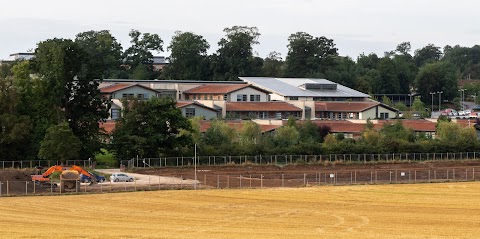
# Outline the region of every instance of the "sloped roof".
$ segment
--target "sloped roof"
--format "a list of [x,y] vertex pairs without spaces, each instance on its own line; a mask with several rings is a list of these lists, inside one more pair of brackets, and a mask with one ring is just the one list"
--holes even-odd
[[[234,129],[237,131],[241,131],[241,130],[243,127],[243,122],[239,120],[234,120],[236,121],[225,121],[225,122],[229,127]],[[280,127],[283,127],[280,125],[268,125],[258,124],[260,127],[262,133],[272,131]],[[207,121],[205,120],[200,122],[200,132],[206,132],[211,126],[212,121]]]
[[[349,98],[354,97],[366,98],[371,96],[363,93],[347,87],[325,79],[299,78],[281,78],[259,77],[239,77],[239,79],[259,87],[266,90],[283,96],[304,97],[347,97]],[[324,90],[308,89],[301,88],[301,86],[307,84],[337,84],[337,90]]]
[[326,126],[330,127],[332,133],[362,133],[366,125],[365,123],[353,123],[349,121],[341,121],[319,120],[315,120],[311,122],[319,126]]
[[100,122],[99,124],[99,128],[104,130],[107,134],[111,134],[115,128],[116,124],[116,121],[112,120],[111,120],[104,122]]
[[263,111],[301,111],[303,110],[291,104],[284,102],[271,101],[269,102],[227,102],[226,105],[226,110],[227,112],[236,111],[252,111],[256,112]]
[[250,87],[263,92],[268,93],[270,93],[269,92],[263,89],[247,84],[205,84],[207,85],[202,85],[185,91],[182,93],[187,94],[226,94],[240,90],[245,88]]
[[145,89],[150,90],[154,92],[159,92],[156,90],[143,85],[138,84],[134,84],[118,83],[119,84],[115,84],[100,88],[100,92],[104,94],[108,94],[112,93],[125,89],[137,86]]
[[361,102],[315,102],[315,111],[330,111],[337,112],[335,111],[344,112],[362,112],[369,109],[381,104],[379,102],[367,101],[363,101]]
[[207,109],[213,111],[217,112],[218,110],[207,106],[196,101],[180,101],[176,102],[176,108],[182,108],[191,105],[196,105]]

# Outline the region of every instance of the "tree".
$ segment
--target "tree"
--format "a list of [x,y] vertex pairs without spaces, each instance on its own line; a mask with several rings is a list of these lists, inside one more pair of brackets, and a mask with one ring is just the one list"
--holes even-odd
[[404,56],[411,58],[411,56],[409,52],[411,51],[411,46],[410,42],[403,42],[396,46],[396,52]]
[[284,69],[283,70],[284,64],[284,63],[281,57],[281,54],[275,51],[269,53],[269,54],[265,59],[262,68],[263,75],[269,77],[282,77]]
[[338,54],[332,39],[329,39],[323,36],[321,37],[315,37],[305,32],[296,32],[298,33],[291,34],[288,39],[289,42],[288,47],[288,54],[286,58],[286,62],[285,76],[290,77],[306,77],[310,76],[319,77],[320,75],[325,73],[328,68],[334,65],[334,57],[338,55]]
[[81,143],[79,139],[75,136],[66,122],[55,125],[48,128],[44,138],[41,143],[40,149],[38,155],[40,158],[50,160],[59,160],[64,163],[68,160],[73,160],[78,159],[81,147]]
[[[131,30],[129,34],[131,41],[132,45],[124,52],[124,64],[128,67],[130,76],[134,76],[133,74],[138,68],[142,70],[146,68],[148,73],[150,73],[150,77],[147,79],[153,79],[157,76],[153,70],[153,55],[150,51],[155,51],[159,52],[163,51],[163,41],[157,34],[143,33],[143,34],[137,30]],[[137,74],[138,77],[138,71]]]
[[455,67],[451,64],[447,62],[438,62],[427,64],[420,68],[415,81],[415,84],[417,88],[417,92],[421,95],[423,99],[427,99],[430,104],[431,97],[429,93],[434,92],[443,91],[442,95],[442,99],[447,100],[451,100],[458,94],[457,89],[457,75]]
[[274,140],[278,148],[285,148],[298,144],[300,139],[300,135],[296,128],[293,126],[284,126],[282,127],[277,129],[274,136]]
[[45,90],[41,92],[47,100],[47,108],[52,109],[56,115],[56,119],[46,119],[50,122],[56,124],[65,121],[68,123],[74,135],[80,139],[82,143],[82,147],[80,153],[80,157],[85,159],[94,156],[96,152],[99,152],[101,147],[100,138],[100,132],[98,122],[108,117],[109,101],[101,98],[98,83],[94,78],[96,69],[90,69],[87,58],[88,54],[76,43],[70,40],[58,39],[53,39],[42,42],[40,42],[35,52],[35,58],[34,65],[37,73],[43,79],[40,83]]
[[167,97],[159,98],[154,97],[145,101],[135,100],[122,102],[125,109],[124,115],[119,120],[112,136],[113,138],[111,146],[118,160],[126,159],[134,157],[138,155],[144,157],[157,157],[160,155],[172,155],[177,154],[185,145],[192,145],[192,140],[191,135],[180,132],[187,131],[191,131],[191,126],[187,118],[183,117],[181,112],[176,106],[175,101]]
[[238,80],[238,76],[256,76],[262,73],[254,69],[258,69],[256,62],[259,59],[254,59],[253,52],[253,45],[258,44],[258,38],[260,34],[257,27],[237,26],[223,29],[226,34],[227,35],[218,42],[219,48],[213,60],[213,64],[212,64],[215,80],[228,80],[226,81]]
[[319,132],[319,126],[318,126],[309,120],[308,120],[303,123],[297,125],[297,129],[300,135],[301,135],[300,142],[312,144],[313,143],[319,143],[322,141],[322,137]]
[[440,50],[440,47],[436,47],[436,46],[432,44],[428,44],[428,45],[422,48],[415,51],[414,60],[417,67],[421,67],[426,64],[428,63],[432,63],[440,60],[442,53]]
[[177,31],[173,37],[171,42],[167,49],[171,52],[169,59],[170,62],[164,73],[166,79],[189,80],[205,80],[208,74],[209,73],[205,72],[208,68],[205,61],[207,51],[210,46],[204,38],[191,32],[183,32]]
[[29,150],[26,150],[25,146],[27,145],[31,137],[30,133],[31,125],[30,116],[21,114],[19,110],[19,93],[10,70],[11,67],[7,65],[2,65],[0,71],[0,149],[0,157],[4,160],[22,160],[26,158],[29,158],[27,154]]
[[100,31],[89,31],[80,33],[76,35],[75,42],[87,54],[84,64],[86,64],[92,78],[97,79],[102,79],[119,76],[121,70],[120,66],[122,65],[122,45],[112,36],[108,30],[102,30]]

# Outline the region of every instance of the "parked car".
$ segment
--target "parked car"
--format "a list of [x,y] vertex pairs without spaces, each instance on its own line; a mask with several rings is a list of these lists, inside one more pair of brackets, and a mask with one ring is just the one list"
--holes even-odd
[[464,111],[465,115],[468,115],[472,113],[472,111],[470,110],[466,110]]
[[134,181],[134,178],[123,173],[115,173],[110,176],[110,180],[114,182],[118,182],[122,181],[127,182],[125,181],[132,182]]
[[[106,178],[103,176],[98,175],[91,172],[88,172],[96,178],[96,182],[102,182],[106,181]],[[88,183],[91,182],[91,178],[85,175],[81,174],[81,176],[80,181],[84,183]]]
[[458,111],[458,116],[464,116],[467,114],[463,111]]

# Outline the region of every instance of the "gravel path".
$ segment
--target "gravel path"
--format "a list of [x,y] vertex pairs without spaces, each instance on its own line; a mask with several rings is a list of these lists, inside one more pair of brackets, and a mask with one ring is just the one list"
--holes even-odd
[[[136,182],[136,184],[141,184],[145,185],[152,184],[174,184],[193,185],[195,181],[196,180],[184,179],[177,177],[169,177],[154,175],[150,175],[134,173],[124,173],[135,178]],[[117,167],[116,169],[98,169],[94,170],[96,171],[107,174],[122,173]],[[201,183],[197,179],[197,184]],[[131,182],[127,184],[132,184],[135,182]],[[124,182],[117,182],[120,183],[124,184]],[[108,177],[107,180],[109,180]]]

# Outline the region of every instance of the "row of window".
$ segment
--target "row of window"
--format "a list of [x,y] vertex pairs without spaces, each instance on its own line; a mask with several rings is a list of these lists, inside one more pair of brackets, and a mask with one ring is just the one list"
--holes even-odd
[[300,112],[272,112],[262,111],[260,112],[241,112],[243,113],[237,112],[231,112],[227,113],[227,118],[233,118],[238,119],[242,118],[261,119],[274,119],[272,118],[279,119],[285,119],[290,117],[299,118],[300,118],[301,114]]
[[[237,102],[246,102],[247,100],[247,96],[249,95],[243,94],[238,94],[237,97]],[[260,95],[250,95],[250,102],[260,102]]]

